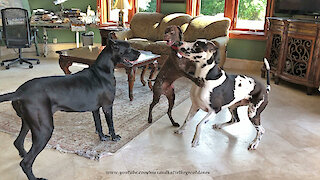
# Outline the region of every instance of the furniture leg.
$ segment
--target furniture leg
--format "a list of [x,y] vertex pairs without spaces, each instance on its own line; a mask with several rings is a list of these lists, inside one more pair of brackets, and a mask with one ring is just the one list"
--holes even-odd
[[48,46],[47,48],[48,42],[48,36],[46,28],[44,26],[43,31],[43,33],[44,47],[43,51],[44,55],[45,58],[48,54]]
[[36,30],[32,33],[34,33],[34,40],[36,52],[36,55],[39,56],[38,46],[37,37],[37,31]]
[[133,89],[135,78],[135,67],[129,67],[131,68],[126,68],[126,72],[128,76],[128,80],[129,94],[129,98],[131,102],[133,99]]
[[79,31],[76,31],[76,47],[79,48]]
[[70,72],[69,67],[74,63],[71,61],[67,61],[63,60],[60,56],[59,61],[60,68],[64,71],[63,72],[66,74],[71,74],[71,70]]
[[314,91],[314,88],[310,87],[307,87],[307,95],[312,95]]
[[261,78],[265,78],[265,73],[266,73],[264,69],[261,69]]
[[152,69],[149,76],[148,87],[149,85],[150,90],[152,90],[152,81],[150,80],[153,80],[157,70],[158,66],[158,65],[157,61],[154,61],[152,65]]
[[274,80],[276,85],[278,85],[280,81],[280,78],[276,76],[275,75]]
[[146,71],[149,66],[150,65],[147,65],[142,67],[143,68],[141,73],[140,78],[141,82],[143,85],[144,87],[146,85],[146,81],[144,80],[144,76]]

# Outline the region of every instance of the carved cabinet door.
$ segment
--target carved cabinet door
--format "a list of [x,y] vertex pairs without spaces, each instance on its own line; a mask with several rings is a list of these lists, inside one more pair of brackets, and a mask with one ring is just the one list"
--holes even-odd
[[292,35],[288,34],[288,36],[286,42],[286,50],[284,53],[284,55],[282,63],[280,66],[282,75],[288,76],[288,78],[294,78],[294,79],[307,81],[307,79],[309,75],[311,64],[313,56],[313,49],[315,42],[315,37],[306,36]]

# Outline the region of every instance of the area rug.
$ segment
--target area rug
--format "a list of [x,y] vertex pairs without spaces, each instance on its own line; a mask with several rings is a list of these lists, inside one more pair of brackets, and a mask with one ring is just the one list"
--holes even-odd
[[[147,86],[143,86],[138,78],[136,80],[133,91],[134,100],[130,102],[128,96],[128,89],[127,76],[123,70],[117,70],[115,73],[117,85],[116,86],[116,95],[113,108],[114,117],[113,115],[115,129],[116,133],[122,137],[120,141],[116,142],[107,141],[103,142],[100,141],[98,136],[95,132],[95,128],[93,118],[91,112],[79,113],[74,113],[56,112],[54,115],[54,126],[55,128],[52,136],[46,148],[53,148],[61,152],[72,153],[88,158],[98,160],[102,157],[115,152],[125,145],[151,125],[147,121],[149,106],[152,100],[152,92]],[[21,127],[21,121],[13,109],[10,102],[0,103],[0,131],[4,132],[17,137]],[[179,104],[189,97],[189,91],[192,83],[186,79],[182,78],[174,83],[176,95],[175,105]],[[153,120],[154,122],[166,114],[168,106],[167,99],[162,95],[160,102],[153,110]],[[102,111],[100,111],[104,133],[108,133],[107,123],[106,122]],[[27,137],[27,141],[31,141],[30,132]],[[72,97],[75,98],[82,98],[80,97]]]

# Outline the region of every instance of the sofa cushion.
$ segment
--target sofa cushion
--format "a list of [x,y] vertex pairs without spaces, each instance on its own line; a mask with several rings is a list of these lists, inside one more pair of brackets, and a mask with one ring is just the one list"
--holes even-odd
[[171,47],[167,45],[165,41],[155,41],[157,42],[150,43],[149,46],[146,47],[146,51],[151,51],[155,54],[159,54],[160,55],[165,54],[169,54],[171,50]]
[[209,40],[219,37],[226,36],[228,35],[228,31],[230,26],[230,19],[228,18],[224,18],[213,16],[198,16],[191,20],[184,34],[184,40],[187,41],[194,41],[197,39],[201,39],[201,38]]
[[146,47],[150,45],[150,43],[151,43],[153,42],[146,39],[140,38],[131,38],[133,39],[129,39],[128,41],[133,48],[141,50],[146,50]]
[[160,24],[157,29],[157,40],[163,40],[163,38],[165,31],[166,28],[171,25],[176,25],[181,27],[183,33],[188,25],[188,24],[192,18],[193,17],[187,14],[179,13],[173,13],[175,14],[171,14],[164,17],[160,23]]
[[140,38],[145,38],[152,41],[156,40],[157,34],[156,29],[164,16],[163,14],[159,13],[152,13],[146,12],[142,12],[134,15],[132,19],[130,24],[130,28],[132,31],[132,35],[135,39],[135,37]]

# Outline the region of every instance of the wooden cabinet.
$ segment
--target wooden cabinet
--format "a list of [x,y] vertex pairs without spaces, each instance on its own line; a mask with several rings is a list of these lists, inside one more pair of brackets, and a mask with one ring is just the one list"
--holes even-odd
[[[307,94],[312,94],[313,90],[319,87],[320,83],[320,21],[290,19],[286,18],[270,17],[272,18],[268,18],[267,44],[266,55],[271,67],[271,72],[274,76],[276,84],[279,84],[280,79],[305,86],[307,87]],[[262,69],[262,76],[265,76],[265,69]]]

